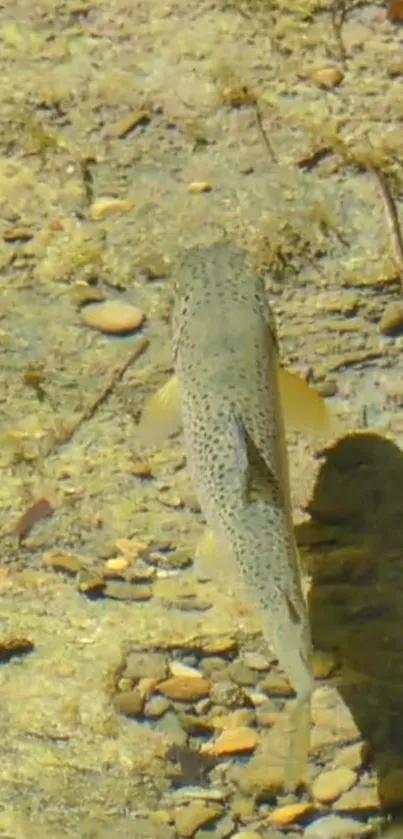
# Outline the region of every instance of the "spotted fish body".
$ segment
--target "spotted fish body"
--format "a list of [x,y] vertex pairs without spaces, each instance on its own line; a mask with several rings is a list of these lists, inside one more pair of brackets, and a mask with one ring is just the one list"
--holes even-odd
[[179,266],[173,320],[173,343],[175,372],[178,380],[182,420],[189,469],[206,521],[228,550],[236,563],[249,596],[260,608],[265,638],[273,645],[277,656],[297,695],[295,742],[290,757],[287,786],[291,789],[298,783],[302,759],[306,760],[309,719],[309,703],[312,690],[311,641],[308,613],[302,591],[299,560],[293,529],[286,446],[278,383],[278,350],[275,322],[267,302],[262,279],[247,270],[243,253],[227,243],[189,251]]

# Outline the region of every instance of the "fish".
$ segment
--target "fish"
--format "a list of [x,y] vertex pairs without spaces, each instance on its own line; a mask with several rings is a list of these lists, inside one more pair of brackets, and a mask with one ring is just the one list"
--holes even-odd
[[301,568],[293,527],[288,461],[282,404],[293,404],[292,389],[296,382],[299,423],[306,427],[329,428],[329,416],[318,394],[313,392],[313,420],[300,401],[312,391],[293,374],[284,371],[279,365],[279,346],[274,315],[268,302],[262,278],[248,269],[245,253],[226,241],[207,246],[191,248],[182,258],[176,270],[175,300],[172,321],[173,363],[175,376],[145,410],[141,421],[148,429],[158,415],[171,414],[166,427],[171,431],[182,424],[188,469],[206,522],[217,543],[222,545],[239,573],[245,592],[259,611],[265,640],[271,645],[296,694],[292,736],[285,769],[285,790],[294,791],[302,781],[308,762],[311,696],[313,691],[312,646],[308,608],[303,594]]
[[[340,425],[338,420],[328,408],[325,401],[314,388],[296,373],[279,365],[278,370],[278,381],[281,406],[287,432],[295,432],[308,434],[315,437],[327,435],[339,429]],[[140,424],[140,433],[143,440],[153,444],[160,443],[168,437],[180,432],[182,428],[182,422],[180,402],[180,390],[177,375],[172,375],[167,380],[147,402],[142,413]]]

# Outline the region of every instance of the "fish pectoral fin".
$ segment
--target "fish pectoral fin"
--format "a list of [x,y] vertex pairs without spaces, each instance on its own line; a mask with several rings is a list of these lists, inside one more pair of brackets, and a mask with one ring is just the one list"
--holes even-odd
[[199,542],[198,542],[195,553],[195,560],[205,560],[216,559],[222,546],[222,542],[212,529],[206,527]]
[[179,385],[178,380],[176,376],[172,376],[148,401],[145,406],[138,426],[138,430],[141,437],[144,441],[150,444],[156,444],[162,441],[172,434],[177,433],[181,428],[181,419]]
[[277,478],[264,459],[240,417],[234,415],[233,420],[237,441],[237,449],[238,465],[242,475],[242,480],[243,488],[247,501],[254,501],[260,498],[271,501],[275,500],[279,487]]
[[278,383],[285,426],[288,431],[295,431],[318,435],[328,434],[339,429],[340,423],[329,409],[323,397],[303,379],[299,375],[279,366],[278,371]]
[[221,576],[225,578],[227,583],[229,577],[236,582],[238,577],[237,570],[237,564],[234,562],[232,554],[226,543],[210,528],[206,527],[196,548],[195,555],[195,561],[200,570],[210,578],[217,580]]

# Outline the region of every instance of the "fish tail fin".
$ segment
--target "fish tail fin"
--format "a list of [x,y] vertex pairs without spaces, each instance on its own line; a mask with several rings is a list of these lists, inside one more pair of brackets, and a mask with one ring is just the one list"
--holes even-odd
[[180,401],[178,379],[173,375],[148,401],[145,406],[138,427],[138,431],[142,440],[147,443],[154,444],[161,442],[173,433],[177,433],[181,427]]
[[286,792],[294,792],[303,781],[305,777],[308,762],[310,739],[310,697],[305,697],[299,701],[292,715],[293,730],[285,768],[285,777],[284,788]]

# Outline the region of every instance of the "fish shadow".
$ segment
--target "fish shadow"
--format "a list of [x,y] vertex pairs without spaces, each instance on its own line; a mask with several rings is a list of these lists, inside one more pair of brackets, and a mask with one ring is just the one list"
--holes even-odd
[[[377,773],[379,799],[384,810],[391,808],[390,772],[403,769],[403,452],[393,443],[375,433],[365,432],[346,436],[326,451],[308,508],[310,521],[295,528],[303,562],[311,575],[312,584],[309,596],[309,608],[315,649],[333,651],[340,666],[331,679],[348,707],[363,739],[368,745],[368,767]],[[403,770],[401,780],[403,802]]]

